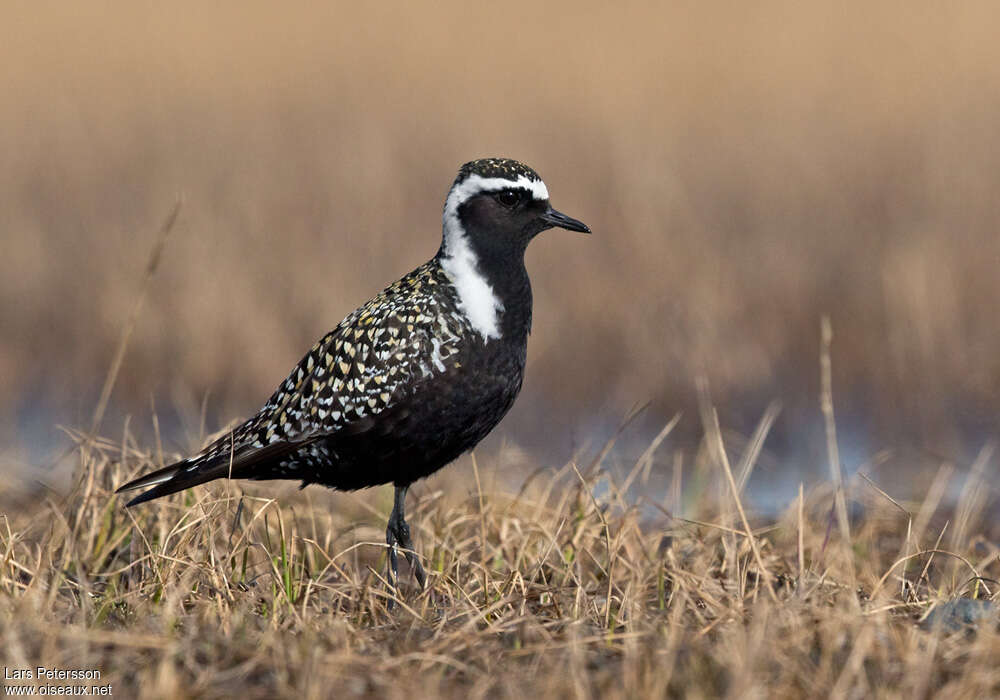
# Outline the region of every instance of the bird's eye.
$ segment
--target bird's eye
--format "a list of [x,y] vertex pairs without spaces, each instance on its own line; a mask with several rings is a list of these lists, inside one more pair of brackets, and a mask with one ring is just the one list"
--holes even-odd
[[504,189],[497,193],[496,197],[500,204],[507,207],[513,207],[520,201],[521,197],[520,193],[514,189]]

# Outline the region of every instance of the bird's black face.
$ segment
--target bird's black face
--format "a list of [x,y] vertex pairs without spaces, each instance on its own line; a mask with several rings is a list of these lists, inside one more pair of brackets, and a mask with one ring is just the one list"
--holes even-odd
[[483,192],[471,197],[459,208],[458,217],[473,246],[484,254],[488,252],[514,254],[523,251],[532,238],[545,230],[556,227],[590,234],[590,229],[583,223],[553,209],[547,199],[537,199],[530,189],[519,187],[510,187],[498,190]]
[[514,160],[501,158],[490,158],[470,162],[462,166],[446,200],[443,219],[443,239],[440,254],[450,273],[460,284],[481,285],[483,274],[492,285],[505,278],[517,284],[525,283],[524,253],[529,242],[540,232],[555,227],[589,233],[590,229],[586,225],[555,210],[550,206],[548,189],[534,170]]

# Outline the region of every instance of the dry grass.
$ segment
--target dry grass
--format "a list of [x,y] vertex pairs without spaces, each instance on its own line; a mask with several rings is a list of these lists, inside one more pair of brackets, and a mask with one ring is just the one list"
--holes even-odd
[[687,470],[679,463],[667,488],[650,469],[656,444],[634,465],[622,465],[611,445],[598,463],[539,470],[513,488],[478,488],[498,466],[465,461],[419,486],[412,497],[410,522],[431,578],[428,591],[405,586],[396,609],[387,608],[382,532],[390,503],[388,489],[349,495],[279,485],[213,484],[129,511],[111,491],[128,477],[160,461],[125,437],[120,443],[80,441],[76,486],[66,498],[34,496],[9,510],[0,523],[0,610],[3,662],[7,667],[97,668],[118,697],[634,697],[685,696],[982,697],[1000,692],[1000,635],[992,621],[974,630],[924,626],[917,622],[933,603],[957,596],[989,598],[1000,576],[997,547],[983,538],[982,466],[974,468],[957,509],[941,505],[951,471],[943,470],[922,503],[898,504],[869,483],[850,487],[855,510],[848,547],[836,533],[832,490],[824,486],[797,500],[772,524],[749,516],[754,536],[748,537],[717,430],[710,419],[704,458]]

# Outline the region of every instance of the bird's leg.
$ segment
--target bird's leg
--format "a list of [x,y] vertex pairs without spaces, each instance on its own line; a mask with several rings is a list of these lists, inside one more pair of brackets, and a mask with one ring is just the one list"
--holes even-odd
[[404,518],[405,495],[408,487],[396,487],[394,509],[398,507],[397,536],[400,545],[404,550],[404,554],[422,591],[425,585],[426,575],[414,548],[409,527]]
[[389,584],[393,589],[397,589],[397,579],[398,575],[397,566],[397,539],[395,533],[395,526],[397,514],[395,506],[389,520],[386,531],[386,542],[388,546],[388,569],[387,576]]
[[398,574],[397,567],[397,546],[402,547],[406,558],[422,590],[424,588],[426,577],[422,566],[414,551],[409,526],[405,521],[405,498],[408,486],[395,486],[394,506],[388,522],[386,534],[386,541],[389,546],[389,579],[392,586],[398,588],[397,583]]

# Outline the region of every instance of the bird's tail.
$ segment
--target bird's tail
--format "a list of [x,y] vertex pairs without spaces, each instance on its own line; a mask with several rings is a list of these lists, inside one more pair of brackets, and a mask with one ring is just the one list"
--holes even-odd
[[129,482],[117,489],[115,493],[153,487],[134,498],[125,505],[129,507],[220,478],[248,478],[252,479],[289,478],[284,475],[275,475],[268,470],[277,462],[322,438],[322,433],[295,441],[277,442],[261,447],[246,445],[230,450],[213,451],[210,445],[206,454],[178,462]]
[[229,455],[220,455],[213,458],[199,458],[184,460],[145,475],[127,483],[117,489],[115,493],[153,487],[129,501],[126,505],[129,507],[164,496],[229,475],[230,464]]

